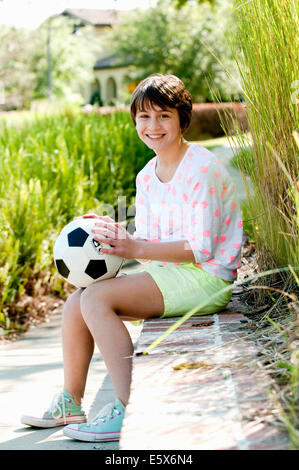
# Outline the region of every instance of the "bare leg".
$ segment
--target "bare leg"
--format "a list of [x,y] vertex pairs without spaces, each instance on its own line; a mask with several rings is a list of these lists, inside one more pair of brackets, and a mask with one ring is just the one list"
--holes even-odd
[[102,302],[97,304],[95,310],[90,304],[87,306],[86,300],[83,304],[85,311],[84,317],[89,329],[93,332],[94,337],[111,378],[117,396],[125,406],[128,402],[131,379],[131,374],[133,347],[131,339],[127,329],[122,321],[108,305]]
[[94,351],[94,340],[83,319],[80,308],[80,297],[83,290],[76,290],[67,300],[64,306],[63,315],[62,331],[63,347],[64,373],[64,390],[71,394],[77,404],[81,404],[85,389],[89,365]]
[[104,360],[113,384],[117,396],[126,407],[128,402],[130,390],[133,347],[131,339],[123,320],[133,320],[159,316],[163,313],[164,305],[162,294],[152,278],[147,272],[133,275],[125,276],[96,283],[87,288],[81,295],[81,312],[88,328],[92,334]]

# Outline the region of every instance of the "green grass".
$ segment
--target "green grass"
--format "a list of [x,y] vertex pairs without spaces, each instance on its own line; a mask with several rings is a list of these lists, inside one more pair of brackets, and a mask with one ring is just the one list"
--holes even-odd
[[253,174],[254,170],[254,156],[252,147],[248,147],[246,148],[240,148],[242,149],[236,151],[234,156],[231,160],[231,164],[235,167],[242,171],[246,168],[245,172],[249,175],[249,176]]

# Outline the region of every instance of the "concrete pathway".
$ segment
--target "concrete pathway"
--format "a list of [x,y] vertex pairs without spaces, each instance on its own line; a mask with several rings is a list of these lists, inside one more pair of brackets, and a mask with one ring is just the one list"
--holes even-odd
[[[20,417],[24,414],[41,414],[48,408],[55,393],[60,392],[63,382],[63,369],[61,339],[61,314],[57,312],[48,323],[44,323],[34,328],[14,342],[0,345],[0,401],[1,405],[0,422],[0,450],[67,450],[118,449],[118,442],[98,443],[91,443],[72,440],[62,434],[63,427],[48,429],[40,429],[24,426],[20,421]],[[114,400],[114,390],[103,360],[99,353],[95,352],[90,368],[87,382],[86,393],[83,404],[88,419],[92,419],[104,405]],[[137,341],[142,327],[126,322],[134,345]]]

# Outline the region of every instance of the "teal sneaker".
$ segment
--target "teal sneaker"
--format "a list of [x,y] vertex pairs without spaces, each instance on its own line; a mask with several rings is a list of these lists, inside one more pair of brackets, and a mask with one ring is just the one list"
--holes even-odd
[[117,398],[114,403],[110,403],[103,408],[91,422],[83,424],[73,424],[66,426],[63,430],[63,434],[68,437],[79,440],[92,442],[107,441],[115,441],[119,440],[122,424],[124,417],[125,409],[122,403]]
[[73,423],[79,423],[86,422],[86,416],[80,405],[76,404],[76,403],[71,395],[64,391],[56,394],[55,395],[49,408],[43,415],[41,418],[36,417],[28,415],[21,416],[21,422],[26,425],[43,428],[49,428],[59,426],[67,425]]

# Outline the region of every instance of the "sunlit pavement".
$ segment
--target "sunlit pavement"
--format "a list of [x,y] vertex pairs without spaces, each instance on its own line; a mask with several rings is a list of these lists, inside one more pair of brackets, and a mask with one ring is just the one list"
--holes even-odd
[[[66,437],[62,433],[63,427],[44,429],[31,428],[22,424],[19,418],[24,414],[30,414],[39,416],[48,408],[55,393],[60,392],[63,384],[63,369],[61,339],[61,314],[55,314],[50,321],[32,329],[21,338],[9,344],[0,345],[0,401],[1,405],[0,422],[0,450],[65,450],[118,449],[118,442],[98,443],[92,443],[76,441]],[[84,402],[84,408],[89,420],[93,418],[104,405],[114,400],[115,396],[112,384],[104,363],[99,353],[96,351],[90,366]],[[142,327],[126,322],[127,326],[134,344],[138,338]]]

